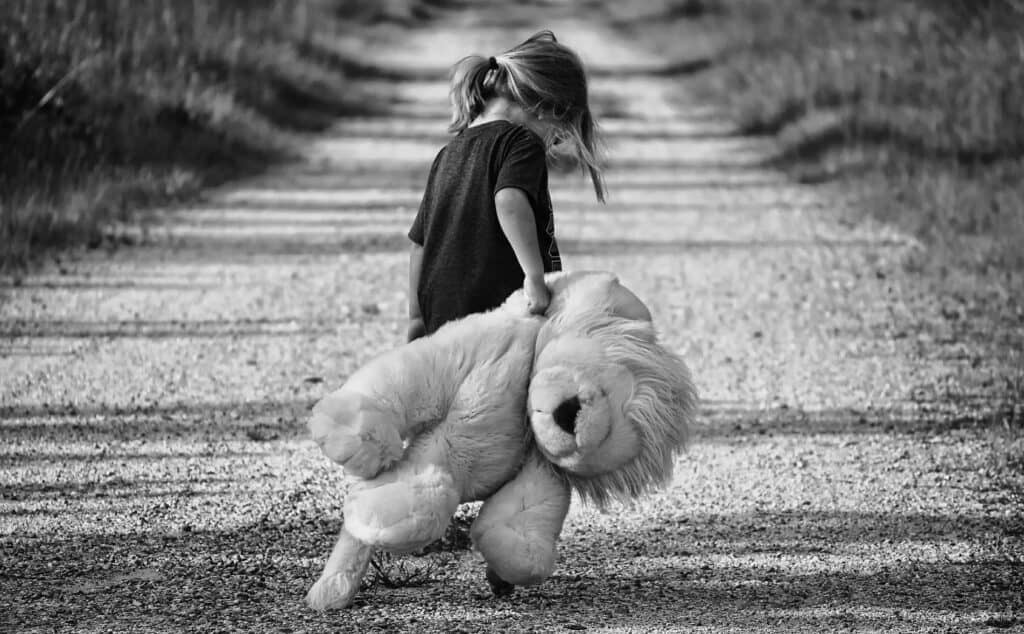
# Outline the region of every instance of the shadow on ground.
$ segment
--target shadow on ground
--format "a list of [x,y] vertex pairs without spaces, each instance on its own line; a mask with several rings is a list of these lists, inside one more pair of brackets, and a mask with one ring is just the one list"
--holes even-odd
[[[61,536],[24,534],[0,538],[9,564],[0,576],[0,588],[10,600],[9,624],[19,626],[48,627],[173,629],[197,626],[263,629],[342,626],[350,619],[372,619],[378,606],[391,605],[380,626],[409,627],[409,621],[395,618],[395,601],[433,626],[444,624],[446,614],[461,614],[471,625],[474,613],[497,619],[515,632],[525,623],[541,623],[554,611],[566,622],[595,627],[635,627],[649,621],[697,624],[705,613],[730,615],[729,627],[767,625],[777,621],[828,628],[815,611],[842,603],[846,609],[827,618],[849,626],[872,627],[904,618],[927,625],[929,613],[1000,611],[1019,603],[1020,562],[996,559],[963,561],[893,561],[868,569],[794,570],[794,558],[809,565],[853,547],[885,548],[895,540],[912,539],[927,544],[1021,534],[1009,519],[903,514],[808,512],[692,516],[675,525],[656,524],[646,531],[628,532],[614,529],[571,531],[558,572],[539,588],[522,589],[504,601],[486,596],[482,566],[466,553],[455,553],[456,567],[441,568],[424,587],[364,589],[352,610],[321,617],[306,610],[300,600],[318,573],[319,560],[339,526],[329,517],[269,518],[224,531]],[[234,611],[240,606],[261,605],[258,621],[235,621]],[[575,601],[579,594],[604,597],[596,611]],[[606,552],[613,541],[616,554],[596,560],[589,553]],[[461,567],[469,579],[447,573]]]
[[[7,442],[0,464],[21,475],[0,485],[0,520],[19,528],[0,537],[5,564],[0,576],[0,591],[10,598],[7,621],[13,628],[138,629],[317,630],[370,620],[382,629],[420,626],[433,630],[471,629],[475,617],[514,632],[557,616],[560,623],[584,627],[637,627],[649,622],[738,627],[783,626],[787,628],[881,627],[900,622],[924,629],[952,610],[961,625],[976,613],[980,622],[1008,609],[1020,609],[1021,562],[1004,555],[1001,545],[1022,535],[1016,518],[1002,515],[923,512],[893,508],[891,512],[844,511],[805,506],[785,510],[692,512],[677,505],[655,513],[639,527],[626,511],[566,525],[558,573],[539,587],[518,590],[510,599],[495,599],[487,592],[481,563],[467,552],[433,553],[433,577],[423,586],[364,589],[352,610],[324,616],[309,612],[301,602],[340,526],[338,499],[323,493],[336,476],[305,441],[304,419],[311,402],[301,399],[287,402],[258,401],[160,405],[138,410],[101,406],[77,409],[9,408],[0,413],[0,427]],[[708,402],[702,413],[695,442],[757,442],[778,435],[937,433],[935,424],[898,411],[824,411],[754,410],[737,403]],[[976,545],[946,559],[920,554],[899,562],[864,554],[882,552],[896,544],[913,545],[914,552],[941,553],[953,545]],[[70,482],[39,468],[90,462],[97,479]],[[66,520],[69,512],[84,520],[78,532],[55,534],[48,522]],[[117,508],[137,522],[104,526],[103,515]],[[601,596],[600,606],[581,605],[578,596]],[[66,438],[87,449],[63,450]]]

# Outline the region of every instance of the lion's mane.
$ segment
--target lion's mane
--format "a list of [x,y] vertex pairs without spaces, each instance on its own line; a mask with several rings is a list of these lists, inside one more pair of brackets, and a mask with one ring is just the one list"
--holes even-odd
[[563,315],[553,326],[563,335],[567,329],[598,342],[613,360],[626,366],[634,376],[635,385],[626,407],[626,420],[634,427],[640,440],[640,451],[634,459],[610,472],[591,476],[582,476],[555,466],[564,479],[583,499],[603,508],[613,501],[627,502],[652,491],[671,479],[676,455],[682,451],[688,438],[687,424],[694,419],[697,401],[697,393],[687,366],[679,356],[658,343],[651,321],[626,318],[609,313],[605,307]]

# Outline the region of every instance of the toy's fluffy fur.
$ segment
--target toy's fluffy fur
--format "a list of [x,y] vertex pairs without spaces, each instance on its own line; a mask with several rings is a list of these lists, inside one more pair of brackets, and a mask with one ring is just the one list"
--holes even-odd
[[573,328],[598,341],[609,357],[626,366],[633,375],[635,383],[627,404],[625,419],[634,427],[641,442],[641,448],[634,458],[618,469],[592,476],[580,476],[568,470],[558,469],[565,481],[585,499],[603,508],[614,500],[625,502],[650,492],[672,478],[674,458],[688,438],[688,428],[678,422],[692,420],[697,399],[696,392],[686,367],[675,355],[658,344],[651,322],[619,319],[611,320],[601,311],[589,311],[578,316]]
[[315,407],[309,428],[325,454],[356,478],[345,504],[345,525],[320,579],[309,592],[308,601],[317,610],[350,604],[374,547],[397,551],[417,548],[439,537],[459,502],[486,500],[471,530],[474,543],[486,559],[491,586],[538,583],[551,574],[556,557],[555,545],[569,506],[571,489],[600,506],[641,496],[670,477],[675,454],[682,449],[697,396],[683,360],[658,344],[648,308],[612,275],[603,273],[549,274],[552,301],[546,318],[528,316],[522,291],[513,294],[500,309],[447,324],[432,335],[374,359]]

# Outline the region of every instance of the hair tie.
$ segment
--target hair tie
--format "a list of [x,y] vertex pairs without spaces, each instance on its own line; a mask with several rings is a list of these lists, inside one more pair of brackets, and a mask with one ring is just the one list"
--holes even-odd
[[489,68],[491,70],[496,70],[499,68],[498,63],[495,57],[491,56],[488,60]]

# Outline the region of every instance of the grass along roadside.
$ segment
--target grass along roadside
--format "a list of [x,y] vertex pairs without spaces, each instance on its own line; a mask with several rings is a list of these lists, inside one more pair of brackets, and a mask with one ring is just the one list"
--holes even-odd
[[950,2],[855,0],[667,0],[646,5],[644,14],[610,9],[621,28],[640,34],[658,50],[676,58],[702,58],[707,62],[701,71],[686,79],[686,90],[722,105],[745,133],[777,136],[781,150],[775,163],[806,183],[829,181],[853,194],[867,213],[912,231],[929,246],[925,260],[913,265],[966,270],[997,282],[1010,294],[1024,286],[1024,106],[1024,5],[1008,0]]
[[111,239],[107,229],[112,221],[140,219],[140,211],[194,195],[202,187],[259,169],[290,154],[301,133],[324,129],[336,116],[366,110],[365,100],[346,80],[346,71],[360,67],[332,53],[331,43],[360,21],[382,18],[369,0],[233,0],[208,4],[200,0],[5,0],[0,6],[0,147],[0,269],[21,268],[49,250],[80,245],[98,246]]

